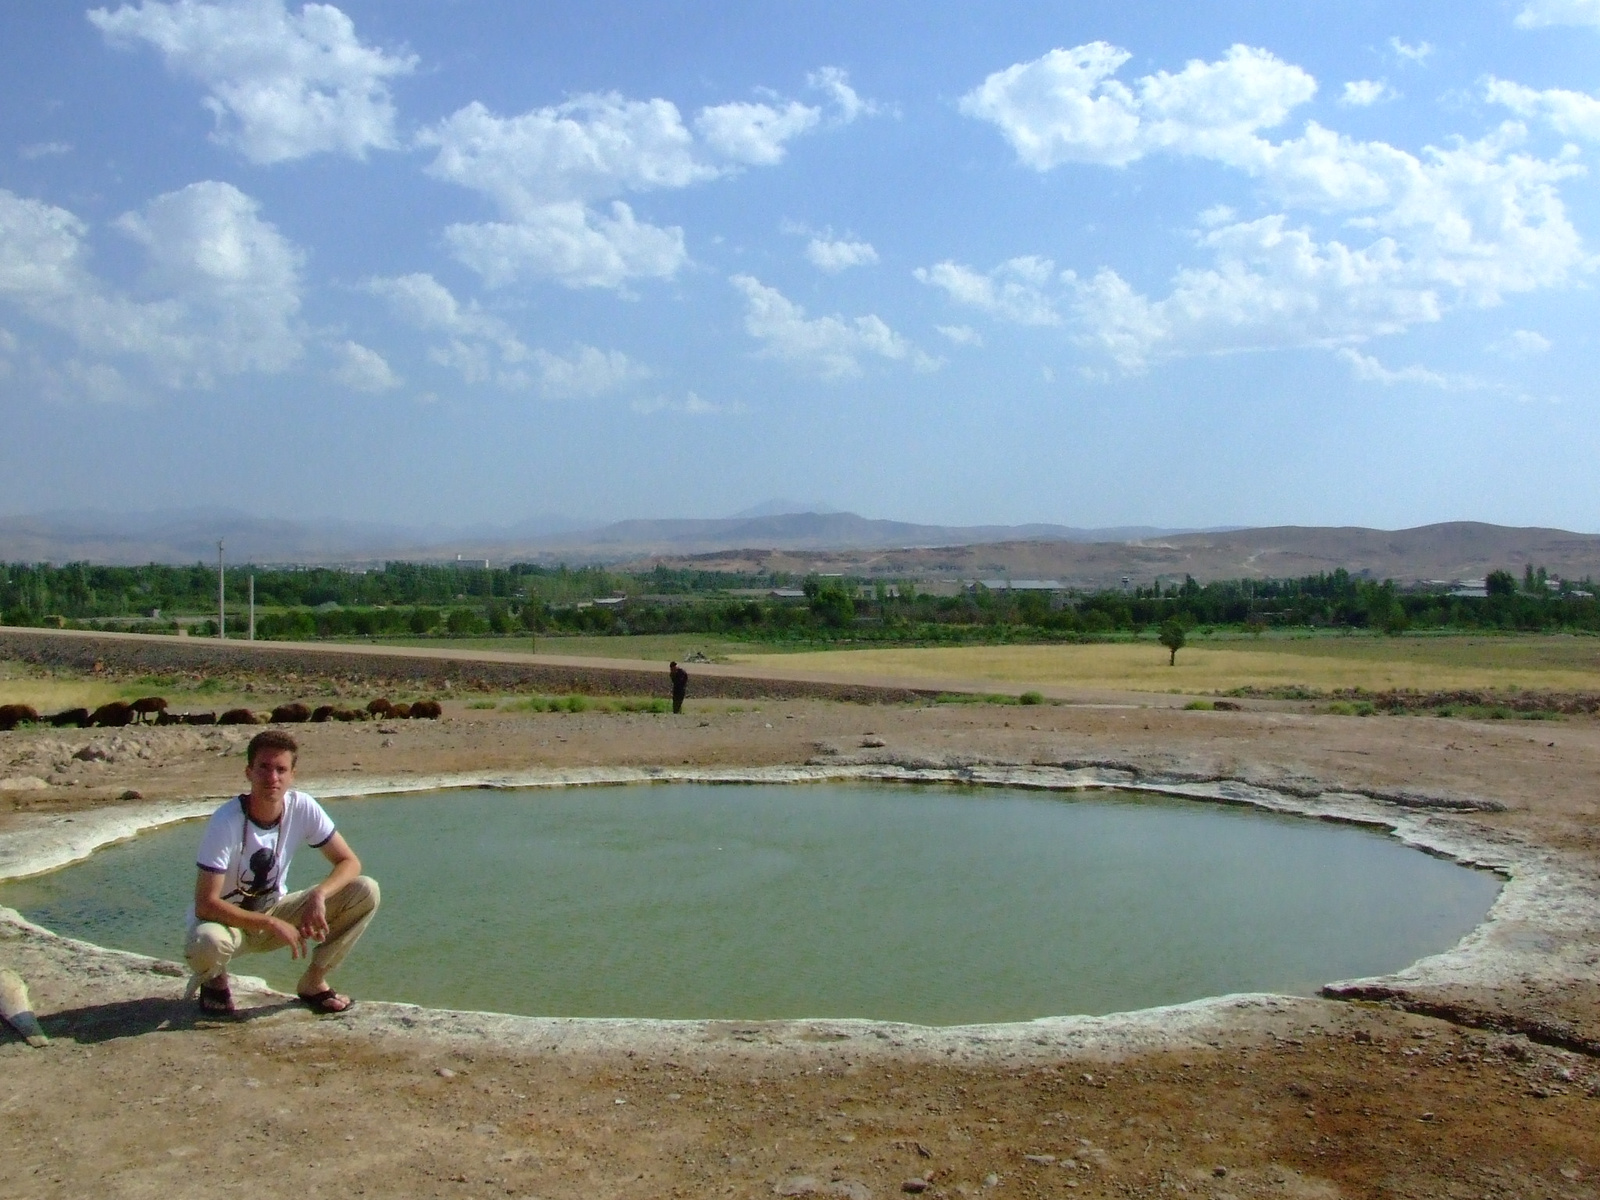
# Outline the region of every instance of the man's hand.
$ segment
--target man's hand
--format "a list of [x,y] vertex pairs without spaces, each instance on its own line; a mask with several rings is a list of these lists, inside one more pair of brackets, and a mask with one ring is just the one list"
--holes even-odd
[[326,911],[325,899],[320,892],[312,889],[300,914],[298,931],[304,938],[325,942],[329,933]]
[[301,930],[279,918],[267,916],[267,920],[272,934],[288,945],[291,950],[291,957],[297,959],[307,952]]

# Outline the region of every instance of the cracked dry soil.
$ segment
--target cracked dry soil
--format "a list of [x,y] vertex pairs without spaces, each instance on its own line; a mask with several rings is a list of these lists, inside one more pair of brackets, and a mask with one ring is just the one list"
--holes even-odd
[[[23,970],[52,1045],[37,1051],[0,1032],[0,1196],[352,1195],[573,1197],[970,1196],[1593,1197],[1600,1193],[1600,1060],[1505,1031],[1556,1026],[1600,1042],[1600,957],[1572,975],[1370,1005],[1310,997],[1226,1012],[1186,1036],[1143,1047],[995,1051],[957,1058],[895,1046],[886,1036],[793,1037],[766,1026],[706,1026],[692,1039],[543,1046],[468,1030],[449,1033],[316,1017],[259,995],[251,1019],[228,1026],[197,1022],[176,979],[147,964],[0,924],[0,961]],[[1271,704],[1228,714],[1134,707],[863,706],[787,700],[738,711],[692,704],[683,718],[638,714],[502,714],[449,705],[444,722],[300,727],[302,786],[461,772],[592,766],[755,766],[868,760],[934,764],[1095,762],[1261,783],[1470,798],[1503,806],[1456,817],[1554,848],[1600,875],[1594,782],[1600,762],[1600,723],[1328,717]],[[240,782],[242,739],[180,728],[0,734],[0,779],[40,781],[0,793],[0,832],[110,803],[131,788],[147,803],[229,794]],[[1405,1003],[1455,1016],[1449,1021],[1401,1010]]]

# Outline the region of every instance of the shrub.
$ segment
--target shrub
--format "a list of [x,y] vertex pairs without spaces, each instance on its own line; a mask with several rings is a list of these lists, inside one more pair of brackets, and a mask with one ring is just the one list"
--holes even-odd
[[1376,711],[1374,705],[1367,701],[1350,702],[1344,701],[1336,701],[1330,704],[1327,711],[1331,714],[1338,715],[1367,717],[1373,715]]
[[480,635],[488,631],[489,625],[482,615],[471,609],[460,608],[451,610],[446,619],[446,629],[450,635],[456,637]]
[[1023,705],[1039,705],[1045,703],[1045,698],[1041,692],[1034,690],[1030,690],[1021,694],[1018,699],[1019,703]]

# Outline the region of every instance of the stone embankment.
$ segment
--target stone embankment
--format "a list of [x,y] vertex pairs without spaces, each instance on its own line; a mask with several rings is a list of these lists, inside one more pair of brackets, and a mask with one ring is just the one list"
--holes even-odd
[[[630,662],[613,666],[592,659],[579,662],[507,653],[353,645],[230,641],[159,635],[100,633],[0,627],[0,658],[56,669],[136,676],[175,673],[270,673],[280,678],[295,675],[368,687],[417,690],[506,691],[609,696],[653,696],[669,694],[666,671]],[[937,694],[934,690],[793,679],[774,679],[738,673],[737,669],[710,667],[695,670],[690,692],[694,698],[745,699],[817,699],[862,703],[896,703]]]

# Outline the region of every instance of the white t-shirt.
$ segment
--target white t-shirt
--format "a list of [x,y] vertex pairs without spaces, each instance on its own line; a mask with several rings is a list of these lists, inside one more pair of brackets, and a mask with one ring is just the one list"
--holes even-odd
[[[327,843],[336,831],[332,820],[314,797],[292,789],[285,794],[283,811],[277,823],[264,827],[246,817],[245,796],[237,796],[218,809],[209,820],[201,840],[196,862],[201,870],[223,875],[222,900],[261,912],[286,894],[286,881],[293,854],[302,845],[319,848]],[[198,922],[191,904],[188,923],[192,926]]]

